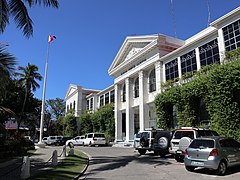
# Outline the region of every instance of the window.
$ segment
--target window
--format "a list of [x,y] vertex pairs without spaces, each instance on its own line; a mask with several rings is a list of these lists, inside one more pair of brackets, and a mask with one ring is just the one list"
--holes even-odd
[[202,148],[200,149],[205,148],[214,148],[214,141],[212,140],[204,140],[198,139],[200,140],[196,139],[190,144],[190,146],[188,147],[193,148]]
[[114,103],[114,102],[115,96],[114,98],[115,94],[115,90],[112,90],[110,93],[110,102],[113,103]]
[[104,95],[101,95],[100,98],[100,106],[103,106],[104,104]]
[[73,108],[75,111],[75,109],[76,104],[74,100],[73,104]]
[[240,47],[240,20],[238,20],[233,23],[227,26],[222,29],[223,31],[224,40],[225,46],[226,51],[230,51],[235,49],[239,47]]
[[180,57],[181,63],[181,67],[182,75],[187,72],[193,72],[197,70],[196,57],[195,50],[192,51]]
[[150,72],[149,77],[149,92],[153,92],[156,91],[156,78],[155,69],[154,69]]
[[109,92],[105,94],[105,104],[109,104]]
[[89,110],[89,106],[90,108],[89,103],[91,101],[87,100],[87,110]]
[[138,76],[135,80],[134,85],[134,98],[140,97],[139,96],[139,79]]
[[181,139],[183,137],[188,137],[192,139],[194,139],[194,131],[176,131],[173,137],[173,139]]
[[175,59],[170,62],[165,64],[165,71],[166,81],[168,80],[172,80],[178,77],[179,77],[178,68],[178,63],[177,59]]
[[93,98],[91,98],[90,101],[90,109],[93,110]]
[[212,41],[200,47],[199,46],[200,62],[201,66],[209,65],[215,63],[220,63],[220,60],[219,51],[217,39],[216,39]]
[[89,134],[88,133],[87,138],[93,138],[93,134]]
[[126,102],[126,88],[125,83],[122,88],[122,102]]
[[240,144],[236,141],[233,139],[223,139],[219,141],[221,147],[229,147],[236,148],[240,148]]

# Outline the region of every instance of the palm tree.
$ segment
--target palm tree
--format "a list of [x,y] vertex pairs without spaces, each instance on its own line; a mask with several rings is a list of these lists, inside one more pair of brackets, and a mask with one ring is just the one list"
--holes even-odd
[[24,110],[26,103],[26,101],[32,90],[34,93],[38,87],[39,89],[40,85],[35,81],[37,80],[41,81],[42,80],[42,76],[36,71],[38,71],[38,67],[36,65],[28,63],[27,67],[26,68],[21,66],[18,67],[18,70],[23,72],[21,73],[16,73],[16,75],[20,77],[19,80],[19,81],[23,86],[25,89],[25,95],[24,100],[20,117],[20,124],[21,120]]
[[28,11],[26,6],[27,4],[30,8],[39,5],[43,4],[43,6],[47,7],[51,7],[58,8],[59,5],[58,0],[0,0],[0,33],[3,33],[6,27],[9,23],[9,17],[12,16],[17,26],[17,28],[22,29],[24,35],[28,38],[33,35],[33,23],[28,13]]

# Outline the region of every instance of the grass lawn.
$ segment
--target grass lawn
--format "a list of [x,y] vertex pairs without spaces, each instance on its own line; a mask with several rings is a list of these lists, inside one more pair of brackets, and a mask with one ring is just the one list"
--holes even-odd
[[40,180],[46,179],[51,180],[58,180],[73,179],[81,173],[79,172],[82,172],[87,163],[87,156],[81,152],[77,150],[75,150],[74,153],[76,155],[72,156],[68,156],[59,163],[58,164],[57,166],[46,170],[44,170],[38,174],[29,178],[29,179]]

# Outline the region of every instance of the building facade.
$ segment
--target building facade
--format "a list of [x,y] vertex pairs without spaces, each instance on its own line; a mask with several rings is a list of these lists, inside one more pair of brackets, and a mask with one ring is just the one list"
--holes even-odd
[[115,142],[129,142],[133,141],[134,133],[139,130],[143,130],[146,128],[157,127],[157,119],[154,101],[156,96],[162,92],[161,84],[169,80],[183,77],[185,73],[190,73],[198,70],[203,66],[215,63],[223,63],[225,51],[230,51],[240,47],[240,6],[234,10],[223,16],[210,24],[210,26],[186,40],[179,39],[160,34],[140,36],[128,36],[123,43],[109,68],[108,72],[110,76],[114,77],[114,84],[102,91],[93,91],[91,94],[83,93],[84,89],[78,86],[70,85],[69,89],[66,96],[66,111],[72,107],[76,110],[76,115],[80,115],[85,106],[89,110],[94,111],[99,107],[108,103],[114,103],[115,123]]
[[156,128],[157,120],[154,101],[157,94],[161,93],[161,83],[177,78],[181,78],[184,74],[199,70],[203,66],[223,62],[225,51],[229,51],[240,47],[240,8],[238,8],[211,23],[209,27],[195,35],[185,41],[160,34],[144,36],[132,36],[126,38],[111,65],[108,71],[110,75],[114,77],[115,97],[115,120],[116,128],[115,141],[118,142],[122,141],[129,142],[133,141],[134,133],[139,130],[152,127]]

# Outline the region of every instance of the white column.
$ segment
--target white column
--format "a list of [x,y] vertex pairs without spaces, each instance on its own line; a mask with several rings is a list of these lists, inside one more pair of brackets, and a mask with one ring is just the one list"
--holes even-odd
[[132,105],[133,93],[133,89],[132,80],[128,78],[126,80],[125,78],[126,94],[126,141],[128,141],[133,140],[134,134],[134,125],[133,110],[131,106]]
[[139,113],[140,127],[140,131],[143,131],[145,128],[144,119],[145,115],[144,104],[144,73],[145,72],[141,71],[139,73]]
[[181,65],[181,60],[180,56],[178,57],[177,58],[178,66],[178,70],[179,78],[183,77],[182,76]]
[[225,53],[225,49],[224,40],[223,33],[222,29],[218,29],[218,39],[217,37],[219,50],[220,58],[220,63],[223,64],[224,63]]
[[200,70],[201,66],[200,61],[200,57],[199,48],[195,48],[196,58],[197,70]]
[[156,92],[160,93],[161,91],[161,66],[160,61],[158,61],[155,63],[155,67],[156,81]]
[[120,102],[120,89],[118,84],[115,84],[115,104],[114,109],[115,125],[115,142],[122,141],[122,122],[121,111],[119,110]]

